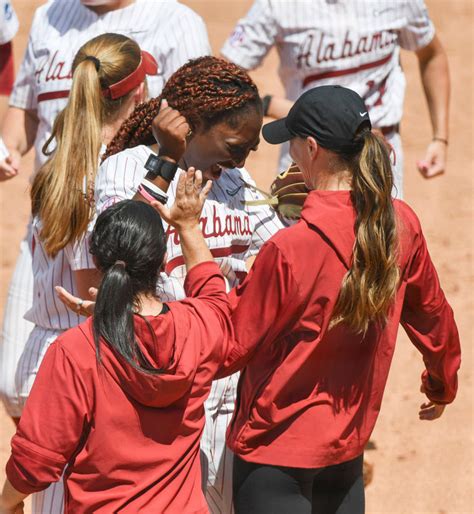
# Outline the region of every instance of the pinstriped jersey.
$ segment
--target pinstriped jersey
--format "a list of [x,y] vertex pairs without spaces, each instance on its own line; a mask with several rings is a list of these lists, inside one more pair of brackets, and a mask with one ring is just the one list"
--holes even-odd
[[173,72],[190,59],[211,53],[205,23],[194,11],[174,0],[137,0],[127,7],[99,15],[86,7],[78,0],[51,0],[36,10],[33,20],[27,47],[10,100],[10,105],[24,109],[31,109],[37,112],[39,123],[35,144],[37,169],[46,159],[41,150],[51,131],[54,120],[59,112],[65,107],[72,77],[72,62],[76,53],[82,45],[95,36],[108,32],[123,34],[135,40],[141,48],[151,53],[158,61],[158,75],[147,77],[150,96],[158,96],[165,82]]
[[88,230],[80,240],[69,244],[53,258],[47,255],[40,236],[41,230],[41,220],[35,216],[32,226],[32,243],[31,247],[34,282],[33,289],[33,302],[31,308],[25,315],[25,319],[32,322],[37,326],[48,329],[65,330],[73,327],[84,321],[84,318],[71,311],[60,301],[55,292],[54,287],[58,285],[62,286],[72,294],[78,297],[78,293],[73,274],[75,270],[94,268],[92,257],[88,251],[88,247],[84,242],[90,234],[93,224],[89,224]]
[[[33,277],[33,303],[24,316],[25,319],[32,322],[37,326],[47,329],[58,330],[65,330],[73,327],[82,322],[84,318],[67,309],[57,296],[54,289],[55,286],[62,286],[72,294],[78,297],[78,292],[74,276],[74,271],[94,268],[92,257],[89,252],[88,240],[93,228],[95,221],[91,220],[86,231],[79,240],[68,244],[53,258],[48,255],[41,238],[42,223],[39,217],[35,216],[32,222],[32,235],[31,246]],[[101,156],[105,152],[106,146],[102,144],[100,152]],[[84,195],[86,184],[84,181]]]
[[12,40],[16,34],[19,26],[18,19],[11,3],[9,0],[0,0],[0,45],[5,44]]
[[[224,171],[218,180],[213,181],[212,188],[204,206],[200,221],[202,230],[207,243],[226,280],[229,289],[236,286],[246,275],[245,261],[251,256],[256,255],[263,243],[283,227],[275,211],[270,206],[248,206],[245,202],[264,198],[255,188],[255,183],[245,169],[232,169]],[[120,200],[133,197],[147,172],[144,167],[148,157],[152,152],[149,147],[141,145],[121,152],[107,159],[100,168],[95,184],[95,199],[97,214]],[[168,235],[166,273],[162,273],[158,285],[158,293],[163,301],[179,300],[185,297],[183,286],[186,273],[179,237],[174,229],[164,224]],[[180,170],[168,189],[169,205],[174,202]]]
[[363,97],[369,109],[372,125],[380,127],[396,124],[401,120],[405,85],[405,79],[399,62],[400,48],[416,50],[428,45],[434,36],[434,29],[423,0],[256,0],[245,17],[239,21],[233,33],[222,48],[222,55],[246,69],[253,69],[259,65],[272,46],[276,47],[280,60],[279,74],[289,99],[294,101],[305,91],[313,87],[329,84],[339,84],[354,90]]

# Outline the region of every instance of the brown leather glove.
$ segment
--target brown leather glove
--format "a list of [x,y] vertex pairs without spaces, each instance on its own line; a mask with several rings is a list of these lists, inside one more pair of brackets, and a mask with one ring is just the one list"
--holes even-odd
[[292,164],[287,170],[281,173],[276,177],[271,186],[271,190],[272,204],[277,211],[284,217],[290,219],[299,219],[301,215],[301,210],[309,191],[304,182],[302,174],[296,164]]

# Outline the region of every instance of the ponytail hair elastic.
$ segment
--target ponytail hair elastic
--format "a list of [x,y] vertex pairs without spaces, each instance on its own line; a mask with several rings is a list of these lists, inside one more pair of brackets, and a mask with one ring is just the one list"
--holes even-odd
[[126,264],[125,261],[121,260],[116,260],[114,264],[114,266],[119,265],[124,267],[125,268],[126,268]]
[[101,63],[99,59],[93,56],[87,55],[84,60],[88,60],[93,62],[95,66],[97,72],[99,72],[100,67]]

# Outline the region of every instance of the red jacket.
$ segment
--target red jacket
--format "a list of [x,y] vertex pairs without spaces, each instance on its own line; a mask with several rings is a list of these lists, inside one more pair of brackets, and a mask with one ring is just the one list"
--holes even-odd
[[49,348],[39,371],[12,444],[12,455],[7,465],[7,476],[16,489],[25,493],[39,491],[60,478],[65,466],[65,512],[82,513],[208,513],[208,508],[202,492],[199,453],[200,438],[204,423],[203,403],[209,392],[213,377],[226,352],[230,331],[230,311],[222,275],[216,263],[207,262],[193,268],[188,274],[185,285],[187,295],[193,297],[180,302],[170,302],[168,313],[148,318],[156,335],[155,343],[144,321],[137,316],[135,320],[137,338],[150,362],[165,370],[163,374],[147,375],[137,371],[129,365],[106,344],[101,345],[102,364],[97,364],[90,320],[60,336]]
[[328,324],[344,276],[350,265],[354,240],[354,212],[348,191],[312,191],[305,203],[301,221],[292,227],[279,232],[262,248],[246,280],[234,293],[234,301],[239,301],[232,317],[237,345],[233,348],[221,374],[226,374],[248,363],[241,375],[236,411],[228,430],[228,446],[244,460],[258,463],[305,468],[323,467],[352,459],[361,454],[373,429],[379,412],[400,322],[423,357],[426,369],[422,379],[430,399],[443,403],[453,402],[457,387],[457,373],[460,363],[460,348],[458,334],[451,310],[440,287],[417,217],[404,202],[394,201],[399,220],[401,284],[385,329],[372,326],[363,340],[340,325],[328,332]]

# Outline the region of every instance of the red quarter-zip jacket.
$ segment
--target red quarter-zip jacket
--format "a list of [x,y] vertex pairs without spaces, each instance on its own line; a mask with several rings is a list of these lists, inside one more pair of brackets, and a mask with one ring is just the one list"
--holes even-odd
[[337,464],[354,458],[362,453],[376,422],[394,350],[399,322],[421,354],[426,368],[422,380],[430,400],[442,403],[453,402],[457,387],[457,373],[460,363],[460,344],[452,311],[443,294],[416,215],[404,202],[394,200],[400,241],[399,261],[401,272],[401,283],[386,327],[371,326],[365,337],[356,335],[341,325],[329,331],[328,324],[345,274],[350,266],[355,237],[354,228],[355,214],[348,191],[312,191],[306,200],[299,223],[279,232],[262,248],[246,280],[234,293],[233,303],[238,303],[233,314],[236,343],[220,373],[225,374],[247,364],[241,375],[236,410],[228,431],[228,446],[243,459],[257,463],[304,468],[314,468]]
[[25,493],[39,491],[60,478],[65,466],[65,513],[166,513],[199,514],[209,512],[201,488],[199,445],[204,422],[203,404],[219,364],[228,350],[228,342],[231,337],[230,310],[222,274],[215,262],[206,262],[191,269],[184,284],[189,299],[168,304],[170,310],[165,314],[147,318],[153,329],[154,338],[142,318],[135,316],[136,337],[150,363],[163,370],[163,374],[151,375],[142,373],[133,368],[107,344],[101,344],[102,363],[97,363],[90,319],[81,325],[62,334],[48,349],[12,442],[12,454],[7,466],[7,476],[16,489]]

